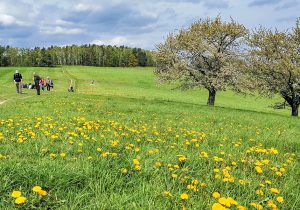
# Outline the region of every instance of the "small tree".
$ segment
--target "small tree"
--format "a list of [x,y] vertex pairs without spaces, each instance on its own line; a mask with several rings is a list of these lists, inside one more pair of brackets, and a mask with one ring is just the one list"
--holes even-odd
[[164,43],[158,45],[156,56],[157,67],[155,73],[160,82],[176,81],[180,81],[181,87],[186,88],[203,87],[207,89],[209,93],[207,104],[213,106],[215,101],[216,92],[224,90],[229,86],[237,88],[241,82],[242,73],[240,70],[240,66],[243,62],[240,55],[240,48],[243,43],[244,37],[247,33],[246,29],[243,25],[239,24],[233,20],[229,22],[222,22],[220,16],[213,20],[209,19],[205,20],[201,20],[194,23],[186,30],[182,29],[176,34],[170,34]]
[[251,66],[251,72],[257,88],[259,88],[260,92],[267,95],[280,94],[291,107],[292,109],[292,116],[298,116],[298,110],[300,102],[300,23],[298,18],[295,28],[288,32],[280,32],[277,30],[273,31],[269,29],[263,28],[254,31],[249,38],[249,63]]

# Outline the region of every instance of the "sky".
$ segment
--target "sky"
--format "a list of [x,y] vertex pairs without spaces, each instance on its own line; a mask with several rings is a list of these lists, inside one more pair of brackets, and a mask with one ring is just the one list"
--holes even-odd
[[126,0],[14,0],[0,0],[0,45],[10,45],[16,47],[24,47],[31,48],[36,46],[41,47],[48,47],[52,45],[61,46],[76,44],[120,45],[124,45],[132,47],[139,47],[151,50],[155,49],[158,44],[164,41],[168,34],[182,28],[186,28],[192,23],[200,19],[213,18],[220,15],[225,22],[231,18],[251,29],[261,26],[283,30],[292,28],[295,23],[296,18],[300,16],[300,0]]

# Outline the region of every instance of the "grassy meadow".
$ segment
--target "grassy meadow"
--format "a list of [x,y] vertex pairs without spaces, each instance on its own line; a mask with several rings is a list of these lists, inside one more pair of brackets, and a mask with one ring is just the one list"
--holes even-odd
[[[275,110],[271,107],[274,103],[283,101],[278,97],[268,99],[255,96],[239,95],[229,91],[217,93],[215,108],[206,106],[207,94],[205,90],[195,90],[183,91],[176,89],[174,85],[158,86],[155,80],[152,68],[106,68],[69,66],[53,68],[18,68],[26,83],[32,82],[32,73],[37,72],[43,77],[50,76],[54,82],[54,91],[42,91],[40,96],[36,96],[35,90],[23,90],[23,95],[16,94],[13,78],[14,68],[0,68],[0,175],[1,179],[0,192],[0,209],[147,209],[300,209],[299,173],[300,119],[290,117],[290,109]],[[74,93],[67,93],[70,79],[76,81]],[[93,79],[95,84],[91,85]]]

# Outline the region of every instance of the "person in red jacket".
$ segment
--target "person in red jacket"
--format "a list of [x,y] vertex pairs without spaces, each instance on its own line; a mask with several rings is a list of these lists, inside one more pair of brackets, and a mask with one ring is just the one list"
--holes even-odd
[[42,90],[44,91],[45,83],[45,79],[42,78],[39,82],[39,84]]

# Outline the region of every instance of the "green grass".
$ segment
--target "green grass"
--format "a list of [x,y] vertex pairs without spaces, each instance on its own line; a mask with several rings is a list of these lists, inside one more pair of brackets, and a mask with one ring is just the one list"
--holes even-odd
[[[0,101],[6,101],[0,108],[0,175],[1,179],[0,192],[0,209],[31,208],[48,209],[180,209],[184,206],[188,209],[209,209],[218,200],[212,197],[212,192],[219,191],[223,197],[231,196],[240,204],[251,210],[251,202],[261,203],[267,209],[267,200],[273,200],[279,209],[299,209],[299,148],[300,123],[299,119],[290,117],[290,110],[275,110],[268,107],[281,98],[267,99],[250,96],[245,97],[231,92],[217,93],[216,107],[206,107],[207,93],[203,90],[193,90],[187,91],[173,90],[173,85],[157,86],[151,68],[127,68],[63,67],[65,68],[18,68],[22,74],[25,82],[31,81],[32,72],[37,71],[42,77],[50,76],[55,82],[55,91],[43,92],[41,96],[36,96],[35,90],[24,90],[24,94],[16,95],[12,78],[14,68],[0,68]],[[27,202],[21,206],[14,205],[14,200],[10,195],[13,190],[20,190],[27,198]],[[41,185],[49,194],[42,199],[30,190],[34,185]],[[197,184],[198,193],[186,188],[196,178],[201,183],[206,183],[205,188]],[[230,178],[234,177],[233,183],[223,181],[224,175],[221,171],[230,166]],[[261,165],[264,174],[258,174],[255,170],[256,162],[268,159],[270,163]],[[67,92],[70,79],[76,80],[76,93]],[[256,148],[267,149],[275,148],[279,154],[263,154]],[[136,157],[140,160],[141,170],[136,170],[133,161]],[[276,175],[273,167],[286,169],[281,176]],[[185,192],[190,196],[186,202],[180,199],[180,195]],[[281,190],[279,195],[269,192],[272,187]],[[188,159],[182,162],[178,161],[178,155],[184,155]],[[279,204],[276,200],[277,196],[283,196],[284,202]],[[171,197],[163,196],[164,190],[173,193]],[[256,189],[262,189],[264,195],[260,196],[256,194]],[[208,152],[208,158],[200,157],[201,152]],[[214,156],[222,157],[224,161],[215,161]],[[246,185],[240,185],[239,180],[249,181]],[[94,87],[89,84],[91,80],[96,80]],[[112,141],[118,140],[118,144],[112,147]],[[121,172],[125,167],[129,171],[125,174]],[[265,180],[271,180],[271,185],[265,184]],[[220,174],[221,179],[216,179],[215,174]],[[65,157],[61,157],[60,153],[65,153]],[[232,166],[232,162],[236,162],[237,166]],[[219,168],[219,173],[213,172]],[[264,182],[264,187],[259,186]],[[161,164],[159,168],[157,162]]]

